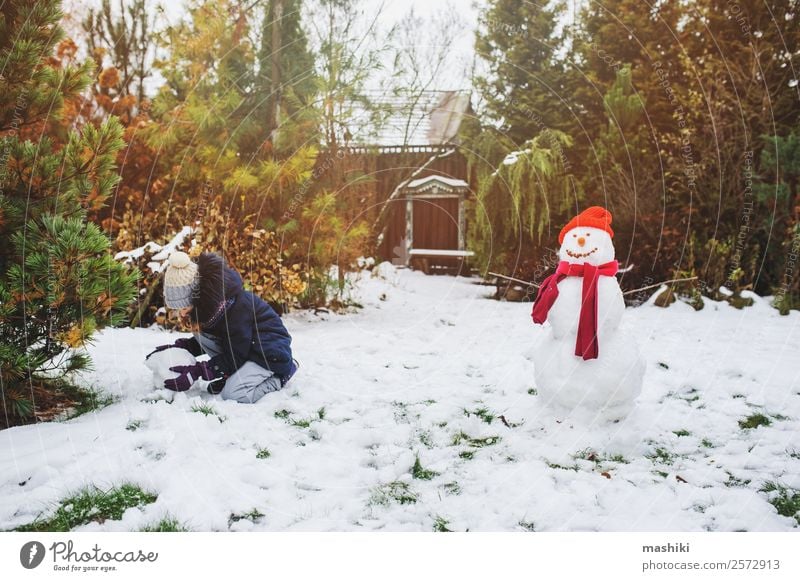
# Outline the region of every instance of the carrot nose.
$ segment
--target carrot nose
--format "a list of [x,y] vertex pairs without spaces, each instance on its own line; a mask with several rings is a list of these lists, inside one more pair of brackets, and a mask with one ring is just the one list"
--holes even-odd
[[579,237],[577,240],[578,245],[581,247],[582,247],[585,245],[586,241],[584,237]]

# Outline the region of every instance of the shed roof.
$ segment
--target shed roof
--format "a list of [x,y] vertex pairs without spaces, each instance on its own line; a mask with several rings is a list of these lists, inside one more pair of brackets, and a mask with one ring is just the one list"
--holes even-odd
[[442,190],[448,192],[459,192],[469,190],[469,184],[463,180],[434,174],[425,177],[413,180],[407,184],[404,189],[411,192],[418,193],[433,190]]
[[423,91],[414,102],[409,102],[407,98],[381,94],[369,96],[372,103],[384,109],[383,118],[378,124],[365,112],[355,114],[355,126],[350,131],[352,135],[351,145],[386,146],[406,146],[439,145],[457,143],[458,131],[463,120],[470,110],[470,93],[466,91]]

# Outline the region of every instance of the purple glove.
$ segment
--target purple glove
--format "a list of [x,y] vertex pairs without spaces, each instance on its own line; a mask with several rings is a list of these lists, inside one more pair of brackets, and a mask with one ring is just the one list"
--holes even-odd
[[179,338],[172,344],[157,346],[154,351],[153,351],[146,356],[146,360],[152,355],[161,351],[172,348],[181,348],[186,350],[197,356],[201,354],[201,351],[195,348],[197,344],[194,338]]
[[164,384],[165,388],[175,391],[186,391],[199,379],[203,379],[208,381],[216,379],[220,377],[217,370],[210,365],[206,360],[192,365],[178,366],[170,367],[170,370],[180,374],[177,378],[164,380]]

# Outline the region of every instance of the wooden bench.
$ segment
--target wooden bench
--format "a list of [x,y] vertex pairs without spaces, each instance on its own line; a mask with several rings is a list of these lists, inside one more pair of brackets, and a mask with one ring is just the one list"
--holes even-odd
[[430,274],[433,267],[438,267],[449,270],[453,269],[460,274],[467,258],[474,256],[475,252],[463,250],[423,249],[413,248],[408,251],[410,258],[409,262],[412,269],[421,270],[426,274]]

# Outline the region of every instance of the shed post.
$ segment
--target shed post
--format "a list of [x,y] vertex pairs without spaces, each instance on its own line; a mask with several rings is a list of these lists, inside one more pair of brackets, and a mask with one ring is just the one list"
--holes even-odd
[[406,232],[405,249],[403,249],[406,262],[406,266],[408,266],[410,262],[410,255],[409,251],[413,246],[413,197],[409,194],[406,199]]
[[465,196],[463,192],[459,194],[458,203],[458,250],[463,251],[465,248],[465,215],[464,200]]

